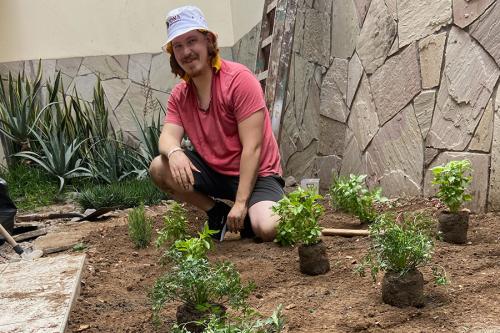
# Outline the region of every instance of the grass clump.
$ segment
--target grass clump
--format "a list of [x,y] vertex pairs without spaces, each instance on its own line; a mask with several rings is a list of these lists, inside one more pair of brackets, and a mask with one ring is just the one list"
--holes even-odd
[[12,166],[8,169],[4,168],[0,170],[0,177],[4,179],[7,183],[10,197],[14,202],[19,210],[24,211],[31,210],[52,204],[58,201],[58,189],[57,182],[49,176],[44,171],[39,168],[23,164],[17,164]]
[[95,185],[87,188],[79,194],[77,201],[82,208],[87,209],[91,208],[98,209],[104,207],[114,207],[125,208],[136,207],[143,203],[146,205],[153,205],[157,204],[162,200],[166,198],[164,193],[156,188],[149,179],[136,180],[136,179],[104,185]]
[[377,188],[369,191],[364,184],[366,175],[355,175],[351,174],[349,178],[341,177],[334,180],[330,188],[329,192],[331,199],[331,203],[333,207],[341,211],[355,215],[363,222],[372,223],[377,218],[378,214],[374,206],[375,203],[387,201],[387,199],[381,196],[381,189]]
[[128,227],[129,235],[131,239],[137,248],[144,248],[148,246],[151,241],[152,234],[153,224],[152,220],[145,215],[145,209],[143,203],[138,207],[129,212],[128,217]]

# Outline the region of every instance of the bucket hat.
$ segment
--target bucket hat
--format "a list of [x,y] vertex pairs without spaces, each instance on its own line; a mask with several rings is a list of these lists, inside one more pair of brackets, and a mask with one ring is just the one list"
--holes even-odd
[[201,10],[195,6],[183,6],[172,10],[168,13],[166,18],[167,36],[167,41],[163,44],[162,49],[166,51],[168,45],[172,40],[181,35],[193,30],[203,30],[212,32],[216,36],[209,28],[205,18]]

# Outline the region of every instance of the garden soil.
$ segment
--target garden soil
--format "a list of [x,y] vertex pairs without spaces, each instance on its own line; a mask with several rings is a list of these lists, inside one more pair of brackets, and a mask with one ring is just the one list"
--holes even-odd
[[[435,286],[430,268],[421,268],[425,282],[424,289],[426,305],[421,308],[398,308],[382,303],[381,288],[382,274],[375,283],[369,275],[361,277],[353,273],[353,269],[369,248],[369,238],[324,237],[331,268],[325,275],[309,276],[300,273],[297,248],[284,248],[272,243],[259,243],[230,234],[227,240],[217,245],[211,256],[211,260],[230,260],[236,265],[244,281],[254,281],[257,287],[248,301],[263,314],[269,316],[278,305],[282,303],[287,332],[500,332],[500,214],[471,215],[468,244],[455,245],[437,241],[433,262],[445,268],[450,282],[449,286]],[[164,325],[157,329],[152,323],[152,315],[148,292],[158,277],[168,271],[169,267],[159,265],[159,259],[162,252],[153,245],[145,249],[135,249],[127,234],[126,215],[106,222],[97,222],[95,230],[82,240],[86,245],[87,261],[81,284],[81,293],[71,313],[67,332],[168,332],[175,319],[175,313],[178,303],[169,304],[163,312]],[[321,220],[322,227],[366,229],[356,218],[333,211],[325,200],[326,213]],[[421,210],[434,214],[438,211],[434,201],[406,201],[398,200],[392,202],[394,211]],[[154,218],[156,230],[161,228],[165,206],[149,207],[147,213]],[[204,223],[204,215],[193,208],[188,208],[194,231]]]

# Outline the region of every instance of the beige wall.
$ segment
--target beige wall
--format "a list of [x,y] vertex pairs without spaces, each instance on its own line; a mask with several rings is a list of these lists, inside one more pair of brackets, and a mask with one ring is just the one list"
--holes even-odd
[[234,38],[234,42],[236,42],[241,38],[248,32],[261,20],[264,2],[264,0],[230,0],[231,6],[232,17]]
[[201,8],[205,14],[210,27],[219,33],[219,46],[229,47],[260,20],[263,0],[254,1],[230,0],[192,0],[188,1],[178,0],[73,0],[0,0],[0,62],[34,59],[62,58],[78,56],[110,55],[158,52],[165,37],[164,18],[168,10],[182,5],[193,4]]

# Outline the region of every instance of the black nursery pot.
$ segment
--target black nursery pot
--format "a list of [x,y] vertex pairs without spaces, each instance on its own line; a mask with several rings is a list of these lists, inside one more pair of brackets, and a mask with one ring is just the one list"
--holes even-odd
[[195,307],[190,304],[182,304],[177,307],[176,320],[178,325],[185,324],[185,328],[189,331],[193,333],[202,333],[206,327],[195,322],[207,320],[211,314],[215,314],[220,317],[223,317],[225,314],[227,309],[224,305],[220,304],[212,304],[210,308],[204,311],[198,311]]
[[382,283],[382,300],[387,304],[398,307],[405,307],[409,306],[420,307],[424,306],[424,301],[423,288],[424,282],[422,273],[418,270],[414,269],[402,275],[401,274],[389,271],[385,273]]
[[330,270],[330,266],[324,243],[321,240],[319,243],[311,245],[300,245],[298,248],[300,267],[300,271],[305,274],[310,275],[317,275],[324,274]]
[[465,244],[467,241],[467,234],[469,223],[469,212],[465,210],[460,211],[456,213],[451,212],[446,210],[444,210],[439,213],[438,218],[439,224],[438,228],[441,233],[443,241],[450,243],[459,244]]

